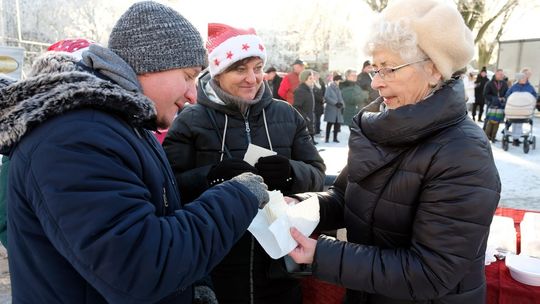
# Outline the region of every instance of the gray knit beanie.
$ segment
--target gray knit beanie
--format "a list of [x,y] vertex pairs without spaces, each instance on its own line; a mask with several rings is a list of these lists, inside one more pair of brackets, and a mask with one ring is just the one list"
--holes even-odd
[[178,68],[194,67],[199,66],[203,68],[207,67],[207,54],[200,34],[190,22],[173,9],[161,4],[149,1],[135,3],[122,15],[115,25],[109,37],[108,48],[118,55],[130,65],[137,74],[162,71]]

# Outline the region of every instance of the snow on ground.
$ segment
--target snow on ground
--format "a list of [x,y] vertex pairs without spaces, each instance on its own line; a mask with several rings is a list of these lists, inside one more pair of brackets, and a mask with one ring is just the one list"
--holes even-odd
[[[503,151],[501,142],[503,125],[501,124],[497,138],[499,141],[492,144],[492,149],[496,165],[498,169],[502,183],[501,201],[498,206],[540,211],[540,146],[535,150],[531,149],[528,154],[524,154],[522,144],[518,147],[510,145],[508,151]],[[320,143],[316,146],[325,161],[327,168],[326,175],[337,175],[347,162],[348,150],[347,144],[349,136],[349,132],[348,127],[342,127],[338,137],[339,143],[335,143],[331,142],[333,133],[330,134],[330,143],[324,143],[324,136],[318,135],[315,140]],[[540,114],[537,113],[534,122],[533,134],[536,134],[538,142],[540,139]],[[323,134],[326,127],[324,123],[321,126]],[[477,123],[480,127],[482,123]],[[526,125],[523,130],[527,130]]]

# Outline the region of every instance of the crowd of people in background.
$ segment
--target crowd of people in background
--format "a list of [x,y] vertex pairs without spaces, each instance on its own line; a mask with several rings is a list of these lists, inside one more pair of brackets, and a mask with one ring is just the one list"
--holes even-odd
[[[373,68],[369,60],[364,61],[361,73],[359,75],[355,69],[348,69],[343,74],[337,71],[330,72],[325,77],[321,77],[320,73],[313,69],[306,69],[307,64],[302,59],[297,59],[292,64],[290,73],[279,72],[275,67],[268,67],[265,72],[265,80],[274,98],[285,101],[294,106],[302,115],[306,122],[313,144],[318,145],[315,136],[321,134],[321,120],[326,122],[325,143],[330,143],[330,134],[333,133],[332,143],[339,143],[338,135],[342,125],[350,126],[355,115],[363,108],[379,97],[377,90],[371,88],[372,73]],[[369,111],[378,111],[376,108]]]
[[[499,125],[505,121],[505,109],[506,103],[511,94],[517,92],[526,92],[532,95],[535,99],[539,99],[536,91],[529,81],[532,74],[530,68],[524,67],[520,72],[515,74],[513,79],[509,78],[502,69],[497,69],[491,79],[488,78],[486,66],[482,68],[476,76],[473,72],[466,72],[462,77],[464,85],[467,102],[470,106],[471,114],[473,121],[483,122],[483,128],[489,140],[494,143],[498,141],[497,136]],[[515,147],[520,145],[520,138],[522,134],[522,123],[512,123],[512,143]]]

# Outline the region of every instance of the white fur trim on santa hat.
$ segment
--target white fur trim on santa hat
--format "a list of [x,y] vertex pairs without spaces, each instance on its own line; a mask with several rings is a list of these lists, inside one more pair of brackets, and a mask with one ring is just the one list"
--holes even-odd
[[466,66],[470,61],[474,54],[474,43],[471,31],[466,25],[456,6],[441,0],[396,0],[391,2],[388,6],[382,13],[384,18],[388,21],[408,20],[417,37],[417,43],[421,50],[424,51],[433,62],[445,79],[449,79],[453,73]]
[[209,68],[211,76],[212,77],[219,74],[225,70],[231,65],[236,62],[249,57],[260,57],[266,64],[266,49],[261,40],[257,35],[239,35],[228,39],[216,47],[214,49],[209,55]]

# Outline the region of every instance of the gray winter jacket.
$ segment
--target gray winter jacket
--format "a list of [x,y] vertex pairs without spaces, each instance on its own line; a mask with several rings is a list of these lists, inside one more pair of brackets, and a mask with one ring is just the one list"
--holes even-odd
[[[325,103],[324,117],[324,121],[332,123],[338,122],[339,123],[344,123],[343,114],[344,101],[340,90],[338,86],[333,82],[332,82],[327,86],[324,97]],[[341,103],[341,106],[337,105]]]

